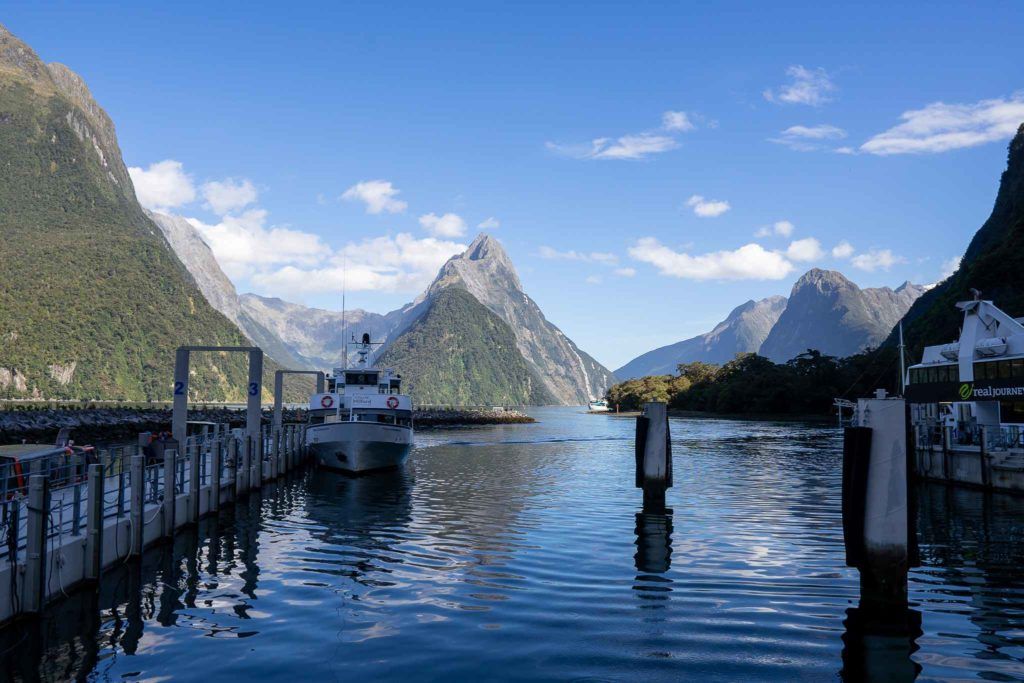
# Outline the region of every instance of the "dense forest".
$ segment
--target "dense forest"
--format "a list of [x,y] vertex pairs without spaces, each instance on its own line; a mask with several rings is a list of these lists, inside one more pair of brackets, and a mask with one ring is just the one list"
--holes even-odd
[[720,366],[699,362],[680,364],[677,374],[638,378],[612,386],[606,397],[613,409],[638,410],[647,401],[666,401],[672,409],[734,414],[823,415],[831,411],[834,397],[853,398],[866,396],[878,388],[894,391],[898,382],[898,353],[895,349],[886,348],[841,359],[810,350],[783,364],[778,364],[754,353],[739,354],[732,360]]
[[469,405],[496,405],[507,406],[545,404],[554,401],[530,369],[517,346],[515,337],[509,325],[485,307],[463,288],[451,285],[433,298],[430,309],[386,348],[379,360],[381,366],[400,368],[404,381],[404,393],[409,393],[418,404]]

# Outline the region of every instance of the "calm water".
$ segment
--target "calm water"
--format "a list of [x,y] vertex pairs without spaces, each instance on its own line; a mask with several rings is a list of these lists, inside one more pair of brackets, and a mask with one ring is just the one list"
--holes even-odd
[[672,516],[639,515],[640,492],[633,488],[632,420],[547,408],[536,412],[540,424],[421,433],[407,472],[354,479],[317,471],[275,488],[147,555],[140,573],[123,566],[107,576],[98,595],[78,593],[54,608],[37,628],[18,626],[0,634],[2,678],[56,680],[414,680],[826,680],[884,671],[890,680],[1024,680],[1024,500],[938,486],[921,487],[919,520],[922,566],[912,572],[905,628],[859,619],[857,574],[845,567],[840,522],[840,439],[837,431],[817,426],[708,420],[672,421],[677,485],[668,492]]

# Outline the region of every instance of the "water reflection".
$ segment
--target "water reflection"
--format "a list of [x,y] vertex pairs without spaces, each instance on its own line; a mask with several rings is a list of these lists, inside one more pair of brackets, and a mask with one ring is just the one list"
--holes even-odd
[[[980,678],[1024,681],[1024,500],[925,485],[918,496],[922,563],[909,576],[909,606],[880,617],[858,594],[857,574],[844,566],[840,518],[838,441],[830,430],[786,424],[697,421],[672,430],[678,441],[677,486],[668,493],[673,511],[638,510],[632,487],[631,421],[551,413],[537,425],[538,443],[527,443],[524,430],[471,430],[448,436],[432,434],[436,446],[416,451],[406,472],[355,479],[318,471],[271,488],[147,553],[140,564],[120,565],[105,575],[99,591],[80,591],[49,609],[43,620],[0,630],[0,680],[343,680],[599,679],[604,680],[809,680],[878,678],[895,681]],[[589,431],[604,438],[559,438]]]
[[634,557],[636,569],[640,572],[646,574],[663,574],[671,568],[672,542],[672,526],[673,512],[670,508],[660,512],[642,512],[636,513],[636,544],[637,550]]
[[914,680],[923,668],[910,657],[919,649],[915,641],[921,634],[921,612],[910,608],[878,609],[873,601],[863,602],[859,607],[847,609],[844,625],[846,630],[843,636],[842,668],[841,675],[844,681],[868,681],[884,683],[906,683]]

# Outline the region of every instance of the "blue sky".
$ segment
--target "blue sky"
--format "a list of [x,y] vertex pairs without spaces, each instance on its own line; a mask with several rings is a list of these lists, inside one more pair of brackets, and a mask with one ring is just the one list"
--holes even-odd
[[703,332],[745,300],[787,292],[810,266],[838,269],[863,287],[935,282],[959,255],[991,209],[1011,132],[1024,118],[1024,3],[797,4],[563,3],[334,4],[296,3],[275,9],[248,3],[86,4],[6,3],[0,20],[48,61],[61,61],[82,75],[117,125],[120,143],[144,203],[188,217],[200,227],[238,288],[331,308],[339,308],[341,263],[348,269],[349,305],[384,312],[412,299],[448,255],[486,226],[508,248],[527,291],[562,330],[612,369],[644,351]]

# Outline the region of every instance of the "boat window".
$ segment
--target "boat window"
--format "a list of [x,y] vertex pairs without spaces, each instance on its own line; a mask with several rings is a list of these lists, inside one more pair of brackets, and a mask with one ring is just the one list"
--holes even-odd
[[1019,358],[1011,360],[1011,377],[1016,378],[1020,378],[1024,377],[1024,359]]
[[387,424],[395,424],[395,419],[393,415],[383,414],[379,414],[375,417],[377,418],[377,422]]
[[400,426],[411,427],[412,423],[411,418],[405,417],[398,417],[396,422]]
[[346,385],[363,386],[373,386],[378,384],[378,374],[374,372],[363,373],[359,372],[345,372],[345,381]]
[[1009,360],[1002,360],[998,362],[998,374],[1000,379],[1007,379],[1011,377],[1011,364]]
[[938,369],[938,382],[949,382],[949,366],[944,366],[939,368]]

